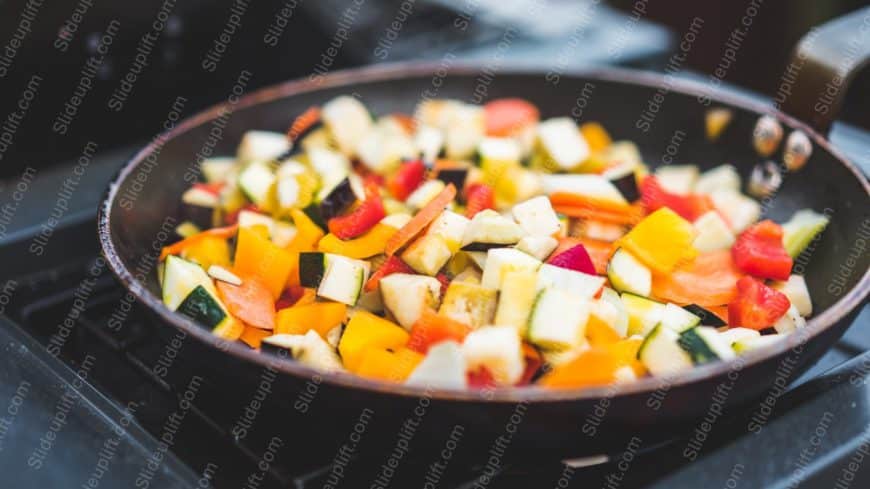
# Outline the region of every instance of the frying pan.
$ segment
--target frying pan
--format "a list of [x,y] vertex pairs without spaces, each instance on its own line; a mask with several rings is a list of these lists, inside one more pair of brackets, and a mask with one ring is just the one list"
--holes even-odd
[[[366,428],[388,433],[423,405],[424,416],[414,444],[440,446],[453,424],[465,426],[464,445],[487,447],[500,435],[509,437],[509,456],[601,454],[623,450],[632,436],[642,439],[645,447],[692,427],[716,406],[727,410],[737,406],[758,411],[761,423],[784,385],[812,365],[842,334],[866,300],[870,284],[866,247],[870,226],[869,188],[865,176],[830,145],[825,136],[838,110],[852,75],[870,55],[870,7],[824,25],[798,45],[792,60],[802,66],[790,85],[791,93],[781,111],[703,83],[620,69],[592,69],[562,74],[558,84],[547,82],[544,71],[506,68],[490,78],[478,68],[448,63],[387,65],[347,71],[272,86],[212,108],[183,121],[141,150],[124,166],[110,186],[99,214],[99,237],[106,260],[123,285],[157,318],[156,334],[188,336],[181,356],[207,369],[229,391],[251,392],[266,368],[277,372],[271,388],[271,402],[284,405],[285,416],[278,425],[316,433],[317,440],[345,440],[363,408],[371,408],[377,422]],[[649,378],[610,387],[558,390],[534,387],[460,391],[387,384],[340,373],[320,374],[300,364],[259,353],[238,342],[228,343],[162,305],[154,269],[156,251],[166,237],[166,216],[181,220],[180,194],[190,185],[184,178],[195,167],[195,156],[221,128],[213,154],[233,154],[242,132],[252,129],[284,130],[291,119],[308,107],[352,92],[376,113],[409,112],[423,96],[469,100],[475,92],[490,97],[524,97],[539,106],[543,118],[571,114],[580,120],[600,121],[616,138],[636,141],[647,163],[690,162],[706,169],[727,162],[735,165],[745,180],[754,164],[764,160],[751,145],[753,129],[761,114],[771,115],[789,133],[802,130],[812,142],[812,154],[804,168],[787,174],[775,196],[763,202],[766,216],[781,222],[798,209],[809,208],[832,216],[827,230],[797,262],[807,280],[816,311],[805,328],[779,343],[744,355],[735,361],[706,364],[669,379]],[[712,107],[729,109],[733,117],[717,141],[707,140],[704,131],[705,116]],[[664,93],[646,133],[637,123],[650,103]],[[294,404],[303,392],[316,391],[306,409]],[[769,159],[781,161],[783,144]]]

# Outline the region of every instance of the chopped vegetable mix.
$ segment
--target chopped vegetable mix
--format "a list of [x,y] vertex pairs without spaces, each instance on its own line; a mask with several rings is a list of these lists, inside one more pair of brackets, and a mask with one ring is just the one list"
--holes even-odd
[[425,100],[412,115],[396,113],[375,117],[354,97],[340,97],[297,115],[285,133],[254,131],[244,134],[236,156],[203,161],[204,182],[194,183],[182,198],[185,204],[211,209],[213,223],[187,222],[177,228],[183,239],[161,250],[159,273],[164,304],[225,339],[236,340],[264,354],[284,349],[292,360],[323,371],[345,370],[372,380],[432,387],[477,389],[534,384],[559,389],[592,387],[678,372],[702,363],[724,360],[770,344],[805,325],[813,305],[803,276],[793,274],[794,259],[824,232],[829,216],[802,209],[783,225],[760,219],[761,205],[742,193],[736,169],[727,164],[703,172],[694,165],[672,165],[650,172],[633,142],[615,140],[603,125],[564,117],[542,120],[535,104],[519,98],[496,99],[480,107],[453,100]]

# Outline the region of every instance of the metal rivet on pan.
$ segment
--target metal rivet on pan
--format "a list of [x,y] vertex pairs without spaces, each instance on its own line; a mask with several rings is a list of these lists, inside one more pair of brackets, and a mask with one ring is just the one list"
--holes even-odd
[[812,144],[809,138],[803,131],[795,130],[789,134],[785,144],[783,159],[786,167],[791,171],[795,171],[803,167],[811,155],[812,151]]
[[757,152],[763,156],[769,156],[776,150],[780,143],[784,134],[782,126],[773,117],[765,115],[758,119],[753,132],[753,144]]
[[733,111],[727,108],[720,107],[707,110],[705,116],[706,135],[709,141],[716,141],[733,118]]
[[783,180],[779,165],[769,160],[764,162],[756,164],[752,171],[748,185],[748,189],[749,193],[756,197],[761,198],[768,196],[777,190],[781,184]]

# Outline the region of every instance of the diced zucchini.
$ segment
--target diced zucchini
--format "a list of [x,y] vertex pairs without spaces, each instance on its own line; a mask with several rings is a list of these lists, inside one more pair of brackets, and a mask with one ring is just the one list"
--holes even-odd
[[274,197],[275,182],[276,180],[274,169],[272,165],[265,161],[253,161],[246,166],[239,175],[238,182],[239,187],[248,199],[259,207],[265,210],[270,208],[270,202]]
[[727,190],[740,193],[741,183],[740,176],[732,165],[725,164],[716,167],[701,174],[694,186],[694,193],[711,194],[715,191],[720,190]]
[[727,323],[714,313],[696,304],[690,304],[682,307],[688,312],[700,318],[700,324],[708,326],[719,327],[728,325]]
[[290,150],[291,145],[285,134],[277,132],[252,130],[247,132],[243,135],[237,151],[237,158],[239,162],[260,161],[269,161],[274,159]]
[[297,233],[297,228],[291,223],[280,220],[275,220],[270,236],[274,244],[279,247],[284,248],[293,240]]
[[772,326],[776,329],[777,333],[783,334],[793,332],[794,330],[802,328],[806,326],[806,321],[800,314],[795,306],[791,305],[784,315]]
[[420,152],[421,158],[426,162],[434,162],[438,157],[442,150],[444,143],[444,136],[440,129],[430,126],[420,125],[415,136],[415,143]]
[[325,148],[313,148],[307,152],[309,162],[311,166],[318,175],[322,181],[322,186],[330,189],[343,179],[347,177],[351,170],[351,165],[349,159],[342,153]]
[[209,293],[202,285],[198,285],[193,289],[181,303],[175,311],[211,329],[215,328],[228,318],[228,314],[220,305],[216,297]]
[[781,334],[769,334],[739,340],[733,343],[732,347],[736,354],[742,354],[753,350],[767,347],[785,339],[789,335]]
[[799,275],[791,275],[787,281],[783,282],[773,282],[772,287],[786,295],[790,302],[797,310],[801,316],[806,317],[812,315],[812,304],[809,292],[807,286],[803,277]]
[[445,128],[445,151],[448,159],[468,159],[474,154],[480,141],[485,135],[484,117],[483,108],[472,105],[460,104],[453,108],[448,124]]
[[355,154],[358,144],[372,128],[373,122],[370,114],[364,105],[358,100],[350,96],[339,96],[325,104],[322,109],[322,119],[332,138],[341,152],[348,157]]
[[587,143],[583,137],[573,119],[565,117],[546,120],[540,123],[537,129],[537,138],[539,150],[545,155],[547,165],[556,165],[550,170],[569,170],[580,165],[589,157],[590,151]]
[[493,163],[497,166],[508,164],[518,165],[521,157],[521,151],[517,141],[511,138],[504,138],[486,137],[481,140],[477,150],[480,157],[482,167],[486,168],[488,163]]
[[417,272],[425,275],[434,276],[448,261],[452,255],[451,251],[447,243],[441,236],[433,234],[426,234],[416,240],[404,250],[401,256],[402,260]]
[[193,186],[185,191],[182,195],[182,202],[189,205],[208,208],[217,208],[220,204],[220,197],[218,193],[214,193],[197,186]]
[[440,180],[429,180],[412,192],[405,201],[406,205],[415,210],[420,209],[439,194],[447,186]]
[[530,316],[527,334],[529,341],[545,349],[567,350],[578,346],[585,340],[585,327],[588,320],[589,310],[589,298],[572,290],[553,287],[543,289],[539,292]]
[[716,209],[724,214],[731,226],[732,230],[736,233],[741,232],[758,220],[761,214],[761,207],[759,203],[753,199],[733,190],[724,189],[722,190],[714,190],[710,195]]
[[524,236],[517,244],[515,248],[541,261],[545,260],[556,248],[558,245],[558,240],[550,236]]
[[628,293],[622,293],[621,298],[627,310],[629,319],[628,334],[631,335],[636,334],[645,335],[657,325],[660,324],[666,305],[652,300]]
[[700,252],[707,252],[728,249],[735,243],[735,236],[728,225],[717,211],[713,210],[704,214],[694,221],[693,226],[697,233],[692,246]]
[[612,328],[621,338],[627,337],[628,333],[629,318],[627,310],[618,293],[612,289],[604,287],[600,298],[592,301],[590,307],[590,315],[595,317]]
[[203,160],[200,166],[204,178],[208,183],[223,182],[232,171],[236,163],[235,158],[229,157],[217,157]]
[[605,278],[559,267],[548,264],[542,264],[538,270],[538,277],[536,288],[539,291],[548,288],[556,288],[564,290],[568,290],[576,294],[585,300],[590,299],[596,295],[601,289],[605,282]]
[[461,245],[464,234],[471,221],[467,218],[450,210],[445,210],[429,227],[427,234],[437,235],[444,239],[445,242],[452,253],[457,252]]
[[669,302],[663,311],[661,321],[662,325],[680,333],[695,327],[701,322],[701,318],[685,309]]
[[521,377],[525,368],[520,338],[516,329],[510,326],[485,326],[469,333],[462,344],[461,349],[466,362],[466,368],[472,372],[482,367],[486,368],[492,375],[496,383],[500,385],[514,385]]
[[403,128],[392,118],[383,118],[371,129],[364,134],[357,143],[356,150],[360,162],[370,170],[384,174],[396,169],[403,159],[416,157],[418,153],[417,148],[410,136],[404,132]]
[[468,257],[468,258],[481,272],[485,269],[486,265],[486,261],[488,256],[487,252],[471,251],[463,251],[464,255]]
[[805,209],[796,212],[789,221],[782,225],[783,231],[783,243],[786,250],[793,258],[801,254],[809,245],[826,227],[829,221],[827,216],[817,213],[809,209]]
[[715,328],[704,326],[698,326],[686,330],[681,333],[679,338],[678,343],[689,355],[695,364],[702,364],[717,360],[727,360],[735,356],[733,351],[729,342],[718,333]]
[[426,308],[437,309],[441,293],[441,284],[437,279],[427,276],[397,273],[389,275],[381,279],[379,284],[385,307],[393,314],[399,324],[409,330]]
[[718,332],[720,336],[726,343],[733,346],[736,342],[761,336],[759,331],[753,329],[740,327],[737,327]]
[[331,255],[326,261],[328,266],[317,289],[318,296],[346,304],[352,306],[356,304],[369,273],[369,265],[367,261],[351,259],[340,255]]
[[453,341],[445,341],[432,346],[425,357],[410,375],[406,381],[408,385],[431,388],[463,389],[467,387],[467,366],[460,345]]
[[492,323],[496,311],[498,291],[467,282],[457,281],[452,281],[448,287],[438,312],[457,321],[465,323],[475,328]]
[[545,196],[539,196],[515,205],[512,210],[513,217],[517,222],[529,235],[550,236],[559,231],[561,226],[558,218],[551,205],[549,198]]
[[665,191],[681,195],[686,195],[692,192],[699,177],[699,173],[698,168],[694,165],[668,165],[656,169],[655,174],[658,181]]
[[646,297],[650,295],[652,286],[652,275],[649,269],[626,250],[619,248],[613,255],[607,267],[607,274],[610,281],[613,286],[617,291],[624,292]]
[[575,194],[593,199],[623,204],[628,203],[619,190],[611,182],[601,175],[587,174],[555,174],[551,175],[541,175],[541,182],[543,191],[548,195],[558,192]]
[[488,250],[486,262],[481,281],[482,286],[492,289],[501,289],[504,283],[503,278],[507,272],[521,270],[535,272],[541,266],[541,262],[525,253],[512,248],[497,248]]
[[201,286],[212,296],[217,298],[217,292],[212,281],[203,268],[196,264],[174,255],[168,255],[165,262],[162,296],[164,304],[171,310],[177,310],[182,301],[197,287]]
[[492,210],[485,210],[476,214],[466,228],[462,241],[462,249],[468,251],[485,251],[491,248],[512,246],[527,234],[521,227],[512,220],[503,216]]
[[658,325],[653,328],[645,338],[638,351],[638,358],[653,376],[666,376],[692,368],[692,358],[679,344],[680,335],[671,329]]
[[532,269],[507,270],[503,275],[503,280],[494,321],[495,325],[513,326],[517,331],[524,333],[537,295],[535,288],[537,276]]
[[230,271],[223,267],[218,265],[211,265],[207,271],[208,275],[216,280],[232,284],[237,286],[242,284],[242,279]]
[[292,358],[307,366],[324,371],[337,371],[344,370],[342,363],[334,348],[323,339],[315,330],[311,329],[304,335],[279,334],[263,338],[261,349],[265,352],[276,353],[281,350],[289,351]]

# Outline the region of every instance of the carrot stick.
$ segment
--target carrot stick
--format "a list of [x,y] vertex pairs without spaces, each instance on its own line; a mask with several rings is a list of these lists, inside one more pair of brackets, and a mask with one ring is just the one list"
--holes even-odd
[[389,257],[394,254],[437,218],[449,203],[453,200],[456,195],[456,187],[452,184],[450,184],[427,204],[409,221],[387,241],[385,252]]

